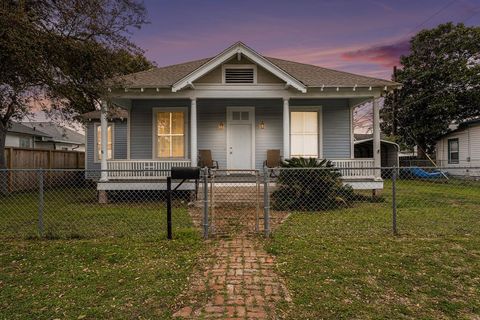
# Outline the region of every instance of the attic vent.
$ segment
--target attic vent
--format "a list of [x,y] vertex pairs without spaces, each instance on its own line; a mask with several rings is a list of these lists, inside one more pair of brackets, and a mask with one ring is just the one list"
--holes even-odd
[[227,68],[229,67],[225,68],[225,83],[236,84],[250,83],[254,83],[254,68],[250,67],[240,68]]

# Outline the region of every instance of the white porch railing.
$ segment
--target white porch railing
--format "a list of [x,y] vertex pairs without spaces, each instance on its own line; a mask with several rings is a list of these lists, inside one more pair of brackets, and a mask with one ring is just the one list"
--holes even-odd
[[163,178],[169,176],[172,167],[188,167],[192,164],[190,160],[171,160],[167,161],[153,160],[112,160],[107,162],[108,174],[108,178],[114,180],[127,179],[132,179],[136,180],[141,179],[154,179]]
[[[123,179],[130,180],[153,179],[164,178],[168,176],[172,167],[188,167],[192,164],[190,160],[173,160],[169,161],[151,160],[112,160],[107,162],[108,174],[108,178],[112,180],[119,180]],[[350,179],[373,178],[375,174],[373,159],[333,159],[332,162],[341,172],[344,179]]]
[[375,174],[374,165],[374,159],[333,159],[332,162],[340,171],[344,179],[374,178]]

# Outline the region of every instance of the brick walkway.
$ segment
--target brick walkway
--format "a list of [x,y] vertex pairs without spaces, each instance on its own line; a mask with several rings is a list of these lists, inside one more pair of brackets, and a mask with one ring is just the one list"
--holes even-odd
[[291,301],[289,295],[283,282],[275,272],[273,257],[266,253],[255,239],[239,234],[235,238],[217,240],[212,252],[212,256],[206,264],[204,270],[194,275],[192,283],[182,298],[184,304],[174,315],[175,317],[192,319],[203,318],[251,319],[267,319],[276,318],[274,307],[279,300]]

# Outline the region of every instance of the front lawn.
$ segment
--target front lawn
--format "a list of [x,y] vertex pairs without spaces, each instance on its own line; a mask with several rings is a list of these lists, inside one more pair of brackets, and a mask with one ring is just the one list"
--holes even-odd
[[185,235],[173,240],[140,241],[129,239],[72,240],[60,240],[2,241],[0,247],[0,319],[168,319],[174,310],[175,297],[182,291],[187,283],[189,275],[199,256],[203,243],[199,237]]
[[[129,191],[112,196],[109,204],[99,204],[96,188],[76,187],[66,187],[55,189],[45,189],[41,215],[43,223],[43,236],[52,239],[73,239],[109,237],[161,238],[166,236],[166,217],[165,194],[160,192],[146,192],[139,196]],[[39,197],[38,192],[29,192],[19,192],[4,196],[0,196],[0,236],[11,238],[31,238],[39,236]],[[174,235],[191,232],[193,227],[188,213],[186,199],[174,199],[172,216]]]
[[175,297],[187,286],[189,276],[205,245],[198,230],[193,225],[185,204],[177,201],[173,213],[173,241],[166,240],[166,211],[162,196],[153,194],[136,201],[132,194],[123,195],[122,201],[99,205],[95,188],[64,188],[60,190],[46,190],[45,194],[43,215],[44,221],[44,238],[38,239],[38,192],[15,193],[0,198],[0,319],[156,319],[169,318],[175,309]]
[[352,318],[397,319],[408,318],[441,319],[457,318],[474,319],[480,317],[480,184],[453,180],[446,184],[408,180],[398,182],[398,225],[400,236],[391,235],[391,212],[390,182],[384,191],[385,202],[357,204],[354,208],[316,213],[293,213],[284,225],[273,234],[273,238],[267,245],[268,251],[276,255],[279,271],[285,277],[294,302],[278,306],[287,314],[287,318],[306,319],[348,319]]

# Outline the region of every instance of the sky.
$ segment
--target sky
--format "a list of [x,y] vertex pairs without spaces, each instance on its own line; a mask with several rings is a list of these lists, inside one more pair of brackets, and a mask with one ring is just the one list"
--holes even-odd
[[145,50],[145,55],[159,66],[163,66],[213,56],[237,41],[243,42],[261,54],[390,80],[393,66],[398,65],[400,55],[408,53],[410,38],[418,31],[424,28],[430,28],[445,22],[463,22],[468,25],[480,25],[480,0],[295,0],[169,0],[144,0],[150,23],[132,34],[132,40]]

